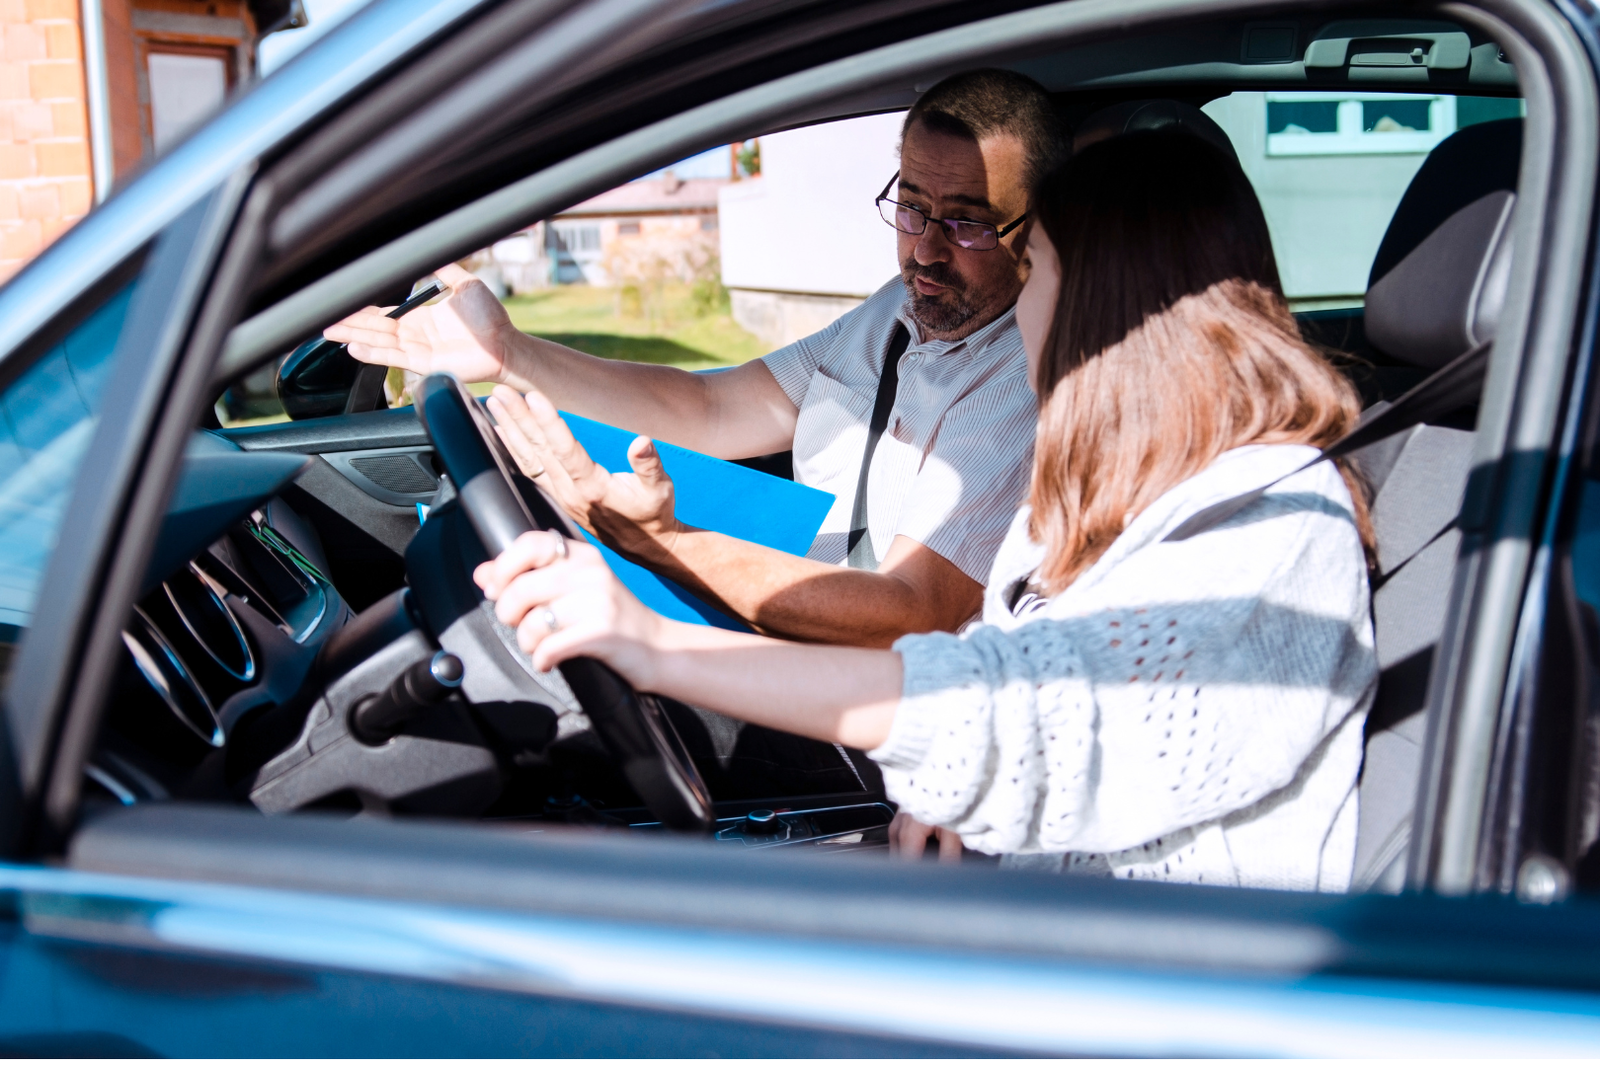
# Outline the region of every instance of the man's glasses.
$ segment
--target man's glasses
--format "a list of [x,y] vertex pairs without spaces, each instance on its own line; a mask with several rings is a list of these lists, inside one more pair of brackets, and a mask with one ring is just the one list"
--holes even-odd
[[890,199],[888,193],[900,176],[897,171],[875,201],[882,219],[898,231],[911,235],[922,235],[931,221],[945,227],[945,237],[958,247],[970,250],[991,250],[997,247],[1001,238],[1013,231],[1027,219],[1026,214],[1003,226],[957,218],[933,218],[915,207]]

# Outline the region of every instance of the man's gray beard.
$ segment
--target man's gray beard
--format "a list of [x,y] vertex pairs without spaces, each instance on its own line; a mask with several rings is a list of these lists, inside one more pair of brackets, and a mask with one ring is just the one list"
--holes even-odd
[[916,291],[913,280],[903,279],[910,301],[911,315],[923,329],[933,333],[948,333],[958,330],[972,320],[978,313],[978,309],[967,302],[962,295],[956,294],[956,302],[952,305],[940,303],[936,298],[926,296]]

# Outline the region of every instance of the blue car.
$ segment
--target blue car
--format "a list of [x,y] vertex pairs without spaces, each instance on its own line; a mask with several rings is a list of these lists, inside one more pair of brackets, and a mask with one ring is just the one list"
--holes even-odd
[[[1575,0],[1474,0],[1391,9],[1303,0],[867,0],[375,0],[136,177],[0,290],[0,894],[0,1051],[63,1056],[1594,1055],[1600,1046],[1600,603],[1600,405],[1594,396],[1600,15]],[[891,805],[869,765],[779,767],[754,786],[708,757],[692,718],[589,662],[541,675],[522,658],[469,579],[494,531],[565,520],[497,456],[474,400],[443,378],[419,387],[419,408],[388,406],[382,375],[306,338],[434,270],[625,181],[701,151],[777,131],[901,110],[945,73],[1008,66],[1043,82],[1072,122],[1119,100],[1182,100],[1218,118],[1261,194],[1304,333],[1335,351],[1373,408],[1359,464],[1374,488],[1374,612],[1382,680],[1367,732],[1355,885],[1344,895],[1149,884],[887,858]],[[225,428],[220,400],[266,367],[289,420]]]

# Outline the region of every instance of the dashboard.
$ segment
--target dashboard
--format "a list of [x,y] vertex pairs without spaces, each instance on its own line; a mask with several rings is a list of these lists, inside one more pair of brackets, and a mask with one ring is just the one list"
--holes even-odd
[[[341,594],[304,484],[316,470],[338,472],[347,485],[377,498],[365,481],[390,481],[403,462],[413,507],[431,470],[425,450],[407,442],[397,454],[370,448],[328,464],[294,451],[251,451],[213,431],[194,436],[143,589],[123,631],[118,669],[84,778],[86,804],[123,805],[179,800],[249,805],[267,815],[309,810],[385,816],[414,815],[665,832],[629,787],[556,675],[536,675],[494,623],[469,579],[482,550],[433,474],[432,513],[404,552],[411,579],[356,608]],[[835,853],[885,848],[892,809],[879,794],[825,787],[805,795],[756,796],[715,803],[714,839],[741,849],[799,846]],[[397,684],[444,649],[464,663],[465,678],[433,705],[417,705],[392,732],[376,739],[351,726],[357,710]],[[425,586],[428,611],[411,586]]]

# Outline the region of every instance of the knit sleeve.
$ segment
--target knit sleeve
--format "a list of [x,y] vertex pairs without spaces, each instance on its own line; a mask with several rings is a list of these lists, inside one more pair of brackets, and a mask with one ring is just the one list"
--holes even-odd
[[905,686],[889,737],[871,756],[883,766],[889,793],[913,818],[959,831],[969,846],[992,853],[1039,851],[1118,852],[1240,811],[1289,784],[1373,680],[1364,571],[1354,525],[1336,515],[1269,497],[1224,528],[1177,543],[1156,543],[1122,562],[1097,591],[1101,605],[1069,617],[1042,616],[1010,632],[980,625],[960,637],[936,634],[901,639]]

